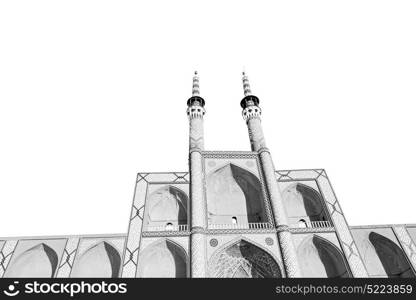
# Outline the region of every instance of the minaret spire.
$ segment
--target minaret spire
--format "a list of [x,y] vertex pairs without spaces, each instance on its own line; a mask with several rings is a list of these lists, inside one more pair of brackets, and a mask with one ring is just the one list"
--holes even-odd
[[243,70],[242,75],[242,77],[244,93],[245,96],[248,96],[252,94],[250,86],[248,77]]
[[199,78],[198,73],[196,70],[194,73],[192,89],[192,96],[198,96],[200,95]]
[[[205,108],[204,110],[205,103],[204,99],[200,96],[200,89],[198,72],[196,70],[194,73],[192,84],[192,97],[188,99],[187,104],[188,105],[187,114],[189,116],[190,120],[197,118],[202,119],[205,113]],[[203,149],[200,144],[198,147],[199,148]]]
[[[245,97],[241,100],[240,104],[243,109],[242,113],[244,120],[248,121],[253,118],[256,118],[260,120],[261,114],[261,109],[259,106],[259,98],[252,94],[252,93],[248,77],[244,71],[242,73],[242,78],[244,94]],[[254,140],[251,140],[252,144],[253,151],[258,151],[261,147],[265,147],[265,144],[257,145],[253,145]]]

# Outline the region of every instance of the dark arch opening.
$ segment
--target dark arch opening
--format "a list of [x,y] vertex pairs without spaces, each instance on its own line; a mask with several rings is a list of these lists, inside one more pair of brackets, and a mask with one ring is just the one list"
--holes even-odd
[[318,252],[318,254],[325,268],[328,278],[343,278],[350,277],[344,258],[341,252],[338,248],[328,241],[318,236],[314,236],[312,241]]
[[109,258],[112,271],[112,278],[117,278],[119,274],[121,263],[121,258],[119,252],[110,244],[106,242],[104,242],[104,246]]
[[306,210],[306,212],[309,217],[311,221],[326,221],[327,219],[325,215],[323,204],[323,200],[320,194],[314,189],[310,187],[300,183],[298,183],[296,188],[299,193],[303,196],[304,205]]
[[186,261],[186,255],[183,250],[174,243],[167,241],[166,243],[167,247],[171,253],[177,253],[177,255],[173,255],[175,267],[175,278],[184,278],[187,276],[186,271],[187,266]]
[[212,277],[233,278],[281,278],[282,276],[280,268],[278,264],[272,256],[266,251],[244,240],[241,240],[227,247],[218,253],[210,262],[210,272]]
[[392,241],[384,236],[375,232],[370,232],[369,237],[370,242],[372,243],[379,258],[388,277],[397,278],[414,278],[415,276],[409,263],[402,249]]
[[312,188],[304,184],[300,183],[295,183],[284,190],[282,194],[285,203],[285,207],[288,217],[292,224],[296,224],[302,219],[306,219],[313,222],[316,221],[330,221],[325,211],[323,199],[319,192]]
[[248,223],[267,222],[264,200],[260,181],[254,174],[242,168],[230,163],[216,170],[207,177],[207,198],[209,219],[210,223],[232,223],[234,217],[240,223]]
[[50,247],[47,245],[43,243],[41,244],[44,249],[45,253],[46,253],[49,260],[51,264],[52,268],[51,277],[53,277],[57,268],[58,264],[58,256],[56,252]]

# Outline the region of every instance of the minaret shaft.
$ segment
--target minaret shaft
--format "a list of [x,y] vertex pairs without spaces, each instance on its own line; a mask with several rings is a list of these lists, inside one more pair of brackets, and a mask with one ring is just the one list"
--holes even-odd
[[258,152],[263,175],[267,189],[272,209],[281,251],[285,267],[287,277],[301,277],[301,272],[292,236],[289,230],[288,223],[281,194],[275,174],[275,170],[271,154],[267,148],[261,124],[261,109],[259,106],[259,100],[256,96],[252,95],[250,84],[247,76],[243,72],[243,79],[244,97],[240,104],[243,108],[242,115],[247,124],[252,151]]
[[204,128],[203,120],[205,113],[205,103],[204,99],[200,97],[199,78],[196,71],[193,79],[192,96],[188,101],[188,106],[187,113],[189,120],[189,155],[190,175],[191,221],[191,234],[190,238],[191,244],[190,250],[191,258],[191,278],[202,278],[206,277],[206,237],[204,232],[207,228],[206,219],[206,206],[204,200],[202,153],[204,149]]
[[252,118],[248,120],[247,119],[247,124],[250,142],[251,144],[251,150],[256,152],[264,148],[266,148],[266,145],[264,136],[261,124],[261,120],[258,118]]

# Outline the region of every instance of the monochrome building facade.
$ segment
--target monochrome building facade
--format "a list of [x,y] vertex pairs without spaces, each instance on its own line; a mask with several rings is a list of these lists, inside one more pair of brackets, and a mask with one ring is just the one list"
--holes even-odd
[[0,238],[0,277],[190,277],[195,278],[322,277],[415,277],[416,265],[416,225],[349,226],[329,181],[327,173],[322,169],[298,170],[279,170],[275,167],[262,130],[260,100],[252,93],[247,76],[243,73],[244,96],[240,103],[251,146],[251,151],[208,151],[204,149],[204,129],[205,101],[200,94],[198,73],[194,73],[192,95],[187,102],[187,113],[189,120],[189,169],[183,171],[164,173],[138,173],[132,209],[127,233],[110,235],[12,238]]

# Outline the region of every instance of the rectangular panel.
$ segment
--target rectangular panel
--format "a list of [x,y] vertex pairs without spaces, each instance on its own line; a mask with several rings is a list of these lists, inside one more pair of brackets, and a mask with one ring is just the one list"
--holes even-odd
[[[70,275],[72,277],[87,277],[87,274],[96,274],[92,277],[110,277],[110,274],[106,274],[105,272],[100,273],[102,266],[108,263],[118,264],[117,266],[113,265],[110,267],[113,269],[117,268],[119,274],[121,271],[121,266],[122,256],[124,251],[125,237],[88,237],[80,238],[73,265]],[[101,269],[99,270],[82,270],[82,268],[94,268],[96,267]],[[99,261],[105,259],[102,263]],[[85,264],[84,266],[80,266],[80,264]],[[109,267],[108,269],[109,273],[111,271]]]
[[341,244],[342,249],[346,257],[354,277],[367,277],[368,275],[362,259],[352,236],[344,215],[327,176],[326,172],[322,169],[318,169],[314,170],[299,170],[277,171],[276,176],[279,182],[288,181],[296,181],[315,180],[317,184],[319,191],[322,196],[333,225]]
[[[162,183],[172,185],[180,184],[183,186],[189,186],[189,174],[186,172],[171,172],[167,173],[139,173],[137,176],[136,186],[130,219],[123,264],[122,277],[136,277],[138,258],[143,228],[143,223],[145,215],[145,205],[147,196],[149,193],[149,189],[152,190],[157,187],[150,186],[153,184],[158,184]],[[187,191],[189,188],[187,187],[183,190]]]
[[19,240],[10,262],[5,272],[4,277],[54,277],[59,267],[61,258],[64,250],[67,239],[35,239],[33,240],[28,239],[24,240]]
[[335,232],[329,233],[305,233],[292,235],[295,245],[299,263],[304,277],[320,277],[339,278],[352,277],[352,275],[345,256],[341,248]]
[[272,228],[274,223],[268,196],[264,182],[259,160],[257,152],[233,152],[203,151],[203,164],[205,196],[205,200],[207,207],[207,219],[208,229],[216,230],[221,229],[263,229]]

